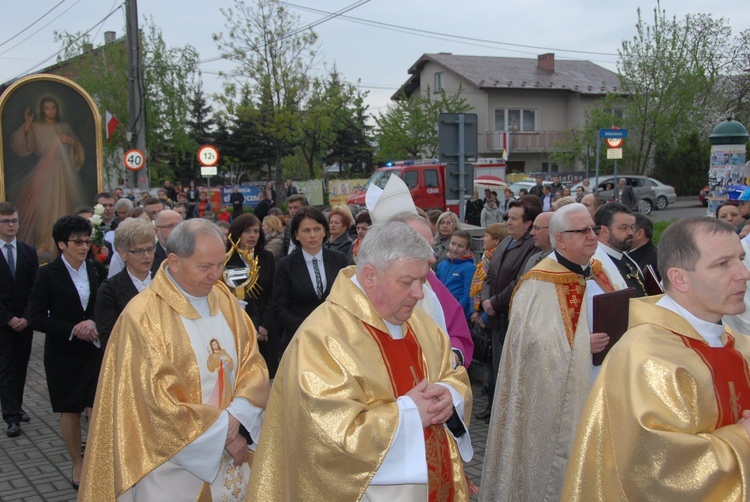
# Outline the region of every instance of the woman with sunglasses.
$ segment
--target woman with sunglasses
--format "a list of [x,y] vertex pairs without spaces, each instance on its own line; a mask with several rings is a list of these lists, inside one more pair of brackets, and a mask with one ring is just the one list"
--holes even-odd
[[86,259],[92,242],[92,226],[85,218],[78,216],[63,216],[53,225],[52,236],[59,252],[58,258],[48,265],[40,268],[34,285],[30,302],[30,318],[32,329],[45,333],[44,364],[49,394],[53,412],[60,413],[60,427],[62,436],[72,461],[71,483],[77,490],[82,468],[80,415],[84,409],[91,415],[103,352],[94,317],[97,290],[106,273],[102,263]]

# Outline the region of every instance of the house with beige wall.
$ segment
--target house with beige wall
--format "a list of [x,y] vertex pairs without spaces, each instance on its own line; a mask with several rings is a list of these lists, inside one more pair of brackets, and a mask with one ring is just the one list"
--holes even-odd
[[[580,170],[582,166],[555,166],[550,157],[558,142],[564,140],[569,130],[583,128],[586,110],[609,92],[617,92],[620,85],[617,74],[588,61],[572,60],[555,60],[554,54],[541,54],[536,59],[520,58],[454,55],[449,53],[423,54],[408,71],[410,77],[391,98],[396,100],[404,96],[436,94],[442,90],[451,95],[462,89],[462,95],[472,107],[478,118],[478,144],[481,157],[499,157],[505,145],[508,149],[508,172],[560,172]],[[503,132],[508,132],[509,145],[503,144]]]

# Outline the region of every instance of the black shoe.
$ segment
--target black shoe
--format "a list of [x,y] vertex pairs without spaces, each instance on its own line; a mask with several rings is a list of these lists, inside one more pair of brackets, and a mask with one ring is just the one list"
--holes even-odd
[[26,423],[30,422],[30,416],[24,411],[22,411],[20,421]]
[[77,482],[73,480],[73,469],[71,469],[71,484],[73,488],[77,491],[78,491],[80,486],[80,482]]
[[492,412],[491,406],[488,406],[485,410],[480,413],[478,413],[474,416],[478,419],[488,419],[491,415],[491,410]]
[[13,438],[20,436],[21,432],[20,424],[16,423],[10,423],[6,432],[6,433],[8,437]]

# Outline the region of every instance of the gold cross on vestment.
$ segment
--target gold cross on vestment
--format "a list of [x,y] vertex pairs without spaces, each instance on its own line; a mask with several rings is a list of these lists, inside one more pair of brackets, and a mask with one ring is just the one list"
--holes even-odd
[[[225,487],[232,490],[232,494],[236,497],[241,491],[240,485],[243,483],[243,476],[241,472],[238,472],[238,468],[232,465],[227,468],[227,473],[228,477],[225,479],[224,484]],[[232,488],[233,484],[235,486]]]

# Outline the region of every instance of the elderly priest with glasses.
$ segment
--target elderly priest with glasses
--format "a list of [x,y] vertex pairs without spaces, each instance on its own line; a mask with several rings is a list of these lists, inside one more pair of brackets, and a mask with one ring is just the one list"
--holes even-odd
[[555,211],[549,223],[549,231],[554,251],[526,274],[518,284],[511,302],[509,326],[501,358],[483,466],[480,501],[519,500],[560,500],[567,462],[579,418],[592,384],[593,363],[591,354],[603,350],[608,340],[606,333],[592,333],[592,299],[594,295],[614,291],[612,282],[598,260],[591,260],[598,244],[593,221],[585,206],[574,202]]

